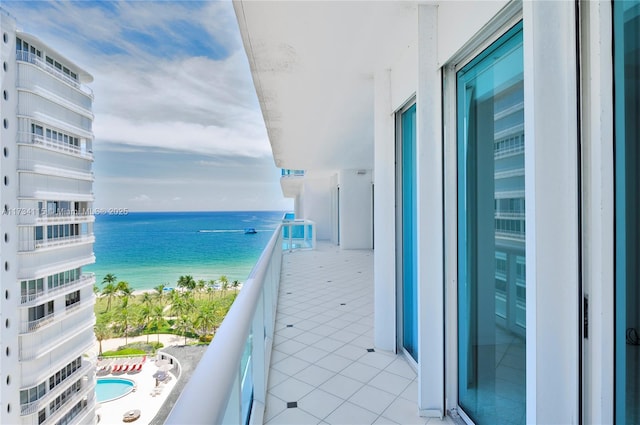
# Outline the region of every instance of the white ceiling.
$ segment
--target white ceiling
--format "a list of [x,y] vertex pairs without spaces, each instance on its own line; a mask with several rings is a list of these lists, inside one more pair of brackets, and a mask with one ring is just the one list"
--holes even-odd
[[233,2],[268,132],[276,165],[281,168],[312,170],[327,170],[373,168],[373,76],[375,71],[387,69],[403,53],[398,50],[414,42],[417,26],[417,5],[413,2],[385,1],[264,1],[247,0]]

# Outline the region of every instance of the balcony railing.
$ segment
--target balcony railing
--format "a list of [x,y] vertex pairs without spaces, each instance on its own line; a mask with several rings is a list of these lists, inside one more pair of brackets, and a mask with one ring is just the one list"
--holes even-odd
[[306,249],[315,249],[316,243],[315,221],[300,219],[288,220],[284,219],[283,222],[283,242],[282,246],[283,250]]
[[40,57],[32,53],[25,51],[16,51],[16,60],[26,62],[33,64],[70,85],[82,91],[93,99],[93,93],[91,89],[83,85],[79,82],[49,64]]
[[56,238],[35,240],[31,238],[19,241],[19,252],[29,252],[40,249],[76,244],[87,243],[93,243],[95,239],[92,233],[89,235],[77,235],[60,237]]
[[75,168],[63,167],[51,162],[47,163],[42,161],[22,158],[18,160],[18,171],[42,173],[48,175],[93,181],[94,177],[90,167],[85,168],[79,167]]
[[285,177],[286,176],[304,176],[306,171],[302,170],[282,169],[281,169],[281,176]]
[[[84,315],[64,316],[62,320],[56,320],[49,326],[48,333],[44,335],[39,343],[27,346],[23,343],[20,347],[20,360],[25,361],[33,360],[43,355],[64,344],[69,345],[68,336],[74,336],[86,330],[93,328],[95,321],[92,305],[88,303],[83,305],[90,308],[81,308],[80,311],[85,311]],[[68,347],[73,350],[76,347]]]
[[51,149],[80,156],[87,159],[93,159],[93,153],[89,150],[83,150],[82,146],[77,146],[49,137],[44,136],[46,135],[40,135],[29,132],[19,132],[18,137],[18,143],[33,144],[45,147]]
[[21,333],[25,333],[32,332],[37,330],[48,323],[52,323],[55,317],[55,315],[53,312],[41,318],[34,320],[28,321],[23,323],[21,327]]
[[[66,376],[65,380],[63,381],[52,390],[48,390],[42,397],[37,400],[21,405],[21,415],[23,416],[32,414],[49,404],[50,401],[62,393],[69,384],[77,380],[82,375],[88,375],[91,373],[92,365],[88,363],[83,362],[80,367],[70,374]],[[75,394],[82,392],[83,388],[80,388]]]
[[20,330],[21,334],[31,333],[36,331],[60,317],[64,314],[67,315],[80,310],[90,305],[93,306],[95,303],[95,295],[92,293],[91,295],[66,306],[64,312],[60,311],[56,313],[50,313],[43,317],[36,320],[34,320],[23,322]]
[[254,405],[264,407],[266,395],[267,381],[273,338],[279,281],[282,258],[282,224],[275,232],[243,287],[210,345],[183,391],[166,421],[167,424],[246,424]]
[[46,290],[45,289],[29,291],[28,293],[21,296],[21,303],[25,308],[24,304],[31,303],[39,300],[48,296],[53,296],[57,294],[62,291],[70,289],[76,286],[82,286],[89,283],[91,281],[95,282],[95,273],[83,273],[80,278],[60,285],[54,288]]

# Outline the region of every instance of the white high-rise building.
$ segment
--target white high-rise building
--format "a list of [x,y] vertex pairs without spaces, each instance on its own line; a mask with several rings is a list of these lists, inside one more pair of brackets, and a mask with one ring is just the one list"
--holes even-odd
[[0,74],[2,97],[0,101],[1,126],[0,187],[0,258],[1,262],[0,333],[0,424],[50,424],[93,423],[95,414],[95,368],[93,359],[84,355],[92,348],[94,341],[94,275],[82,271],[83,266],[94,262],[93,245],[92,140],[92,93],[84,84],[92,81],[91,75],[54,49],[33,36],[17,29],[15,19],[0,8],[0,48],[2,67]]

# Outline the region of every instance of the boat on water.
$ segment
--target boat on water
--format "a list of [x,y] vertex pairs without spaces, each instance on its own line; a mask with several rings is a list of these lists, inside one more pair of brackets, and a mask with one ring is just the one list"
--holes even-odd
[[254,229],[256,228],[245,228],[244,231],[245,234],[255,234],[258,232]]

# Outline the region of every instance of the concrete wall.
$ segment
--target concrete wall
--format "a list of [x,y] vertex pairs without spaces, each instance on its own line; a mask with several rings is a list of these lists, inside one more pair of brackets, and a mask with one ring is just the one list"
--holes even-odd
[[329,178],[323,177],[314,178],[306,176],[303,184],[302,207],[302,215],[296,215],[296,218],[302,218],[314,221],[316,224],[316,240],[331,240],[332,234],[332,211],[331,207],[332,203],[330,182]]
[[343,249],[371,249],[373,246],[373,223],[372,219],[373,215],[372,192],[372,175],[370,170],[342,170],[339,174],[340,200],[340,244]]

